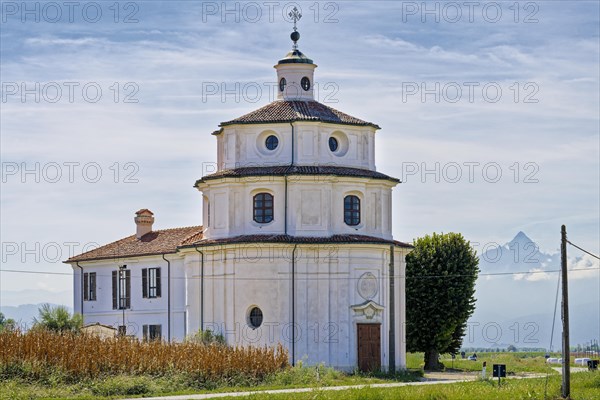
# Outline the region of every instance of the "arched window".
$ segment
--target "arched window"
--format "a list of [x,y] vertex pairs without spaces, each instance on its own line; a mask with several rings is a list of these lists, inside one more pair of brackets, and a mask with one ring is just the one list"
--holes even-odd
[[260,193],[255,195],[253,199],[253,211],[254,221],[261,223],[270,223],[273,219],[273,212],[274,208],[273,201],[273,196],[268,193]]
[[355,226],[360,224],[360,200],[357,196],[349,195],[344,198],[344,221],[347,225],[351,226]]

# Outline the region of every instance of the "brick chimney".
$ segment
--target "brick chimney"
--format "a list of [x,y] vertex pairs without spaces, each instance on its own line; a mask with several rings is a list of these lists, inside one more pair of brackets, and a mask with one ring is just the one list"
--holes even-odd
[[142,209],[137,211],[134,220],[136,224],[137,229],[136,230],[136,235],[137,239],[141,239],[145,234],[152,232],[152,226],[154,222],[154,214],[150,210],[146,209]]

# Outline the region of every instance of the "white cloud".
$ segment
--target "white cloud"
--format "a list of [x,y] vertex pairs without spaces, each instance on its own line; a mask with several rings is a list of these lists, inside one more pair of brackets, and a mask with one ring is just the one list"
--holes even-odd
[[539,281],[545,281],[553,279],[556,279],[557,273],[551,274],[543,271],[545,270],[541,269],[542,268],[536,269],[538,268],[530,270],[531,273],[526,275],[525,279],[528,281],[534,282]]
[[25,44],[29,45],[40,46],[79,46],[104,45],[108,43],[106,40],[102,39],[89,37],[74,39],[50,37],[36,37],[25,39]]
[[579,257],[574,260],[570,260],[569,265],[569,269],[575,270],[569,272],[569,279],[573,280],[596,279],[600,279],[600,260],[597,259],[585,253],[582,257]]

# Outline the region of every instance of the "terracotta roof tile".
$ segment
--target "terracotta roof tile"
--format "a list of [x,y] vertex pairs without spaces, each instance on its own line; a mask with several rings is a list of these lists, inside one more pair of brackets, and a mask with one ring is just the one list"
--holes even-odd
[[202,238],[202,226],[187,227],[152,231],[146,234],[141,239],[137,239],[135,234],[76,256],[69,258],[66,263],[116,258],[117,259],[125,257],[141,256],[171,253],[175,253],[179,246],[195,242]]
[[206,240],[202,240],[202,226],[195,226],[154,231],[144,235],[140,241],[133,235],[79,255],[70,258],[64,263],[71,263],[79,261],[87,261],[113,259],[117,260],[128,257],[144,256],[174,253],[180,248],[242,243],[280,243],[303,244],[347,244],[351,243],[374,244],[393,244],[400,247],[413,248],[410,244],[398,241],[363,235],[350,234],[346,235],[335,235],[328,237],[307,237],[283,235],[243,235],[230,238]]
[[220,126],[239,124],[272,123],[277,123],[299,121],[317,121],[341,124],[364,126],[371,126],[377,129],[381,128],[377,125],[349,115],[332,108],[316,101],[290,101],[278,100],[258,109],[233,120],[221,123]]
[[247,243],[255,243],[259,242],[266,243],[281,243],[304,244],[347,244],[351,243],[376,244],[393,244],[400,247],[410,248],[414,247],[410,244],[394,240],[389,240],[370,236],[353,234],[339,235],[340,234],[327,237],[308,237],[284,235],[243,235],[229,238],[205,240],[201,240],[181,247],[207,246],[224,244]]
[[327,175],[370,178],[375,179],[388,180],[399,183],[399,180],[379,172],[370,170],[346,167],[326,166],[267,166],[265,167],[247,167],[223,170],[203,177],[195,183],[195,186],[205,181],[214,179],[227,178],[237,178],[253,176],[273,176],[294,175]]
[[143,214],[147,214],[154,215],[154,213],[148,209],[141,209],[137,211],[136,214],[137,215]]

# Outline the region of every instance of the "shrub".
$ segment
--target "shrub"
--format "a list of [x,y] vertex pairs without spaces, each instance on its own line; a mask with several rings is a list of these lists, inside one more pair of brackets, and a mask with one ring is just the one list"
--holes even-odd
[[214,334],[210,329],[204,331],[200,330],[193,335],[188,337],[187,340],[194,343],[205,344],[216,344],[225,345],[226,343],[224,336],[221,334]]
[[125,395],[129,396],[134,395],[143,395],[152,392],[152,380],[148,377],[137,377],[117,376],[115,377],[109,377],[94,384],[91,388],[92,393],[97,396],[104,396],[104,397],[120,395]]

